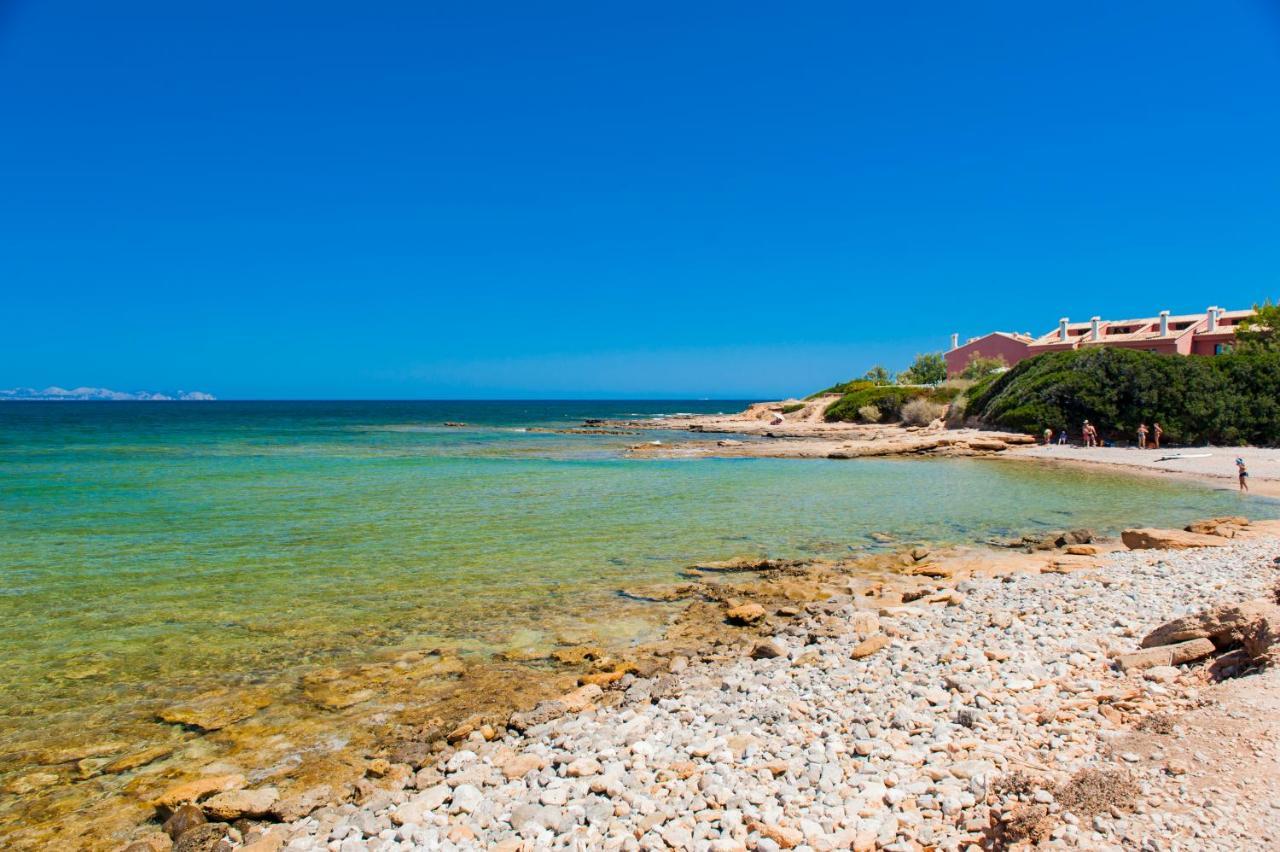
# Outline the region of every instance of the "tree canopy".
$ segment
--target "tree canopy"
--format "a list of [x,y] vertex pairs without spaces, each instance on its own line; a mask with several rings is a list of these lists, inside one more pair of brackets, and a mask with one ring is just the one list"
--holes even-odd
[[1280,304],[1273,304],[1269,298],[1261,305],[1254,305],[1255,315],[1239,322],[1236,332],[1236,347],[1240,352],[1280,351]]
[[941,353],[930,353],[918,354],[911,366],[897,377],[900,384],[936,385],[946,380],[947,376],[947,369],[944,357]]

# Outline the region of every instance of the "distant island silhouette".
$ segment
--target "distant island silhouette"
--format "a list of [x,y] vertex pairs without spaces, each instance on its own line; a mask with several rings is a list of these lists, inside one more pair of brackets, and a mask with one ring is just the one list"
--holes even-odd
[[131,392],[114,390],[105,388],[83,387],[68,389],[52,386],[43,389],[27,388],[0,389],[0,401],[197,401],[213,401],[217,397],[202,391],[179,391],[169,392],[139,391]]

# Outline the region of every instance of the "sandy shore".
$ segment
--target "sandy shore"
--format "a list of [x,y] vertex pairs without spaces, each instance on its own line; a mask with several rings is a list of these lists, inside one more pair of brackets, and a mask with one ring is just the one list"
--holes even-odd
[[[680,849],[691,850],[974,849],[1031,839],[1047,848],[1240,849],[1280,833],[1280,701],[1280,672],[1258,668],[1226,639],[1177,666],[1131,658],[1146,634],[1170,619],[1270,594],[1280,575],[1280,521],[1210,526],[1222,535],[1149,534],[1200,546],[1175,552],[1078,543],[1085,533],[1036,542],[1031,552],[915,549],[876,557],[886,580],[869,579],[864,562],[707,564],[675,593],[693,601],[647,664],[616,667],[609,677],[583,676],[581,688],[513,715],[504,727],[479,726],[408,763],[373,754],[352,804],[321,806],[284,824],[210,822],[180,834],[177,849],[196,849],[193,840],[225,842],[258,852],[278,849],[401,852],[418,849]],[[212,778],[191,808],[226,819],[271,807],[276,791],[242,778]],[[133,851],[167,848],[154,834]]]
[[[1117,468],[1161,476],[1201,481],[1219,487],[1234,489],[1238,487],[1234,461],[1238,456],[1244,458],[1250,474],[1249,483],[1251,492],[1263,496],[1280,497],[1280,449],[1247,447],[1243,448],[1195,447],[1156,451],[1131,448],[1096,448],[1045,446],[1016,447],[1009,455],[1015,457]],[[1159,460],[1172,455],[1204,455],[1208,457]]]

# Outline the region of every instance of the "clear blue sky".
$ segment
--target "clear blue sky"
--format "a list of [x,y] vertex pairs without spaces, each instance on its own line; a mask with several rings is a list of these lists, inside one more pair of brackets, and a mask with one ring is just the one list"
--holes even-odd
[[0,384],[204,389],[225,397],[773,396],[808,391],[881,362],[896,368],[958,333],[1050,329],[1058,318],[1243,307],[1280,291],[1280,9],[1275,2],[671,3],[173,2],[0,2]]

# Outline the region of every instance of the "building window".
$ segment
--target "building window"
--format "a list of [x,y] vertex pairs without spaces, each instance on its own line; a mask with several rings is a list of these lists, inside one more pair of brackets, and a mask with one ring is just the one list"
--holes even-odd
[[1227,354],[1233,351],[1233,345],[1229,343],[1217,343],[1214,347],[1214,354],[1217,355]]

